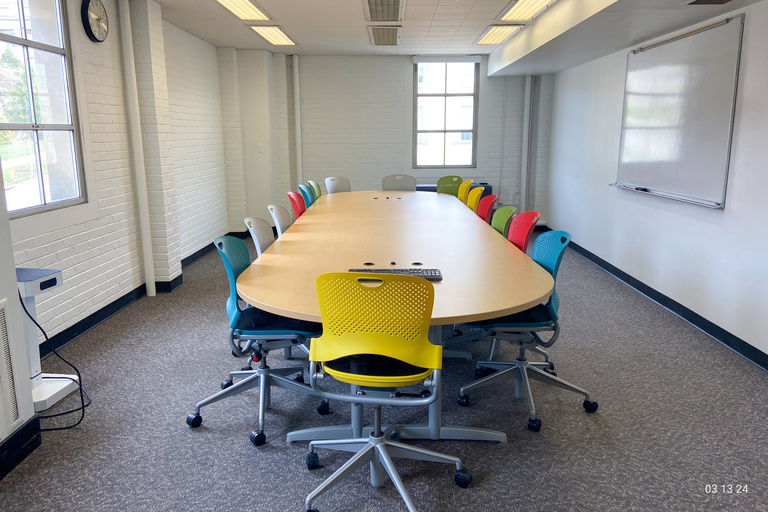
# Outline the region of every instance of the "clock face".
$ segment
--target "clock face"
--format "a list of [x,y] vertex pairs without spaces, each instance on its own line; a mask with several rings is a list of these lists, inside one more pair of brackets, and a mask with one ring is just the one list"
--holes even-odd
[[102,42],[106,39],[108,32],[108,19],[106,10],[103,4],[100,0],[83,0],[81,11],[83,25],[86,33],[91,40],[95,42]]

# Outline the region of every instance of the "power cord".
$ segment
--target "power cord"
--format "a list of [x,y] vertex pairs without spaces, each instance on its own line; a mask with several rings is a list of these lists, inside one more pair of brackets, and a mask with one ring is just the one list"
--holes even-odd
[[42,428],[40,432],[71,429],[78,425],[83,421],[85,414],[85,408],[90,405],[91,401],[90,397],[84,389],[82,383],[82,378],[80,372],[76,367],[57,352],[55,348],[50,342],[48,335],[34,317],[30,314],[25,305],[20,292],[19,293],[19,299],[22,307],[26,315],[43,334],[45,341],[52,352],[62,361],[72,368],[77,375],[77,379],[65,376],[55,377],[43,377],[43,379],[69,379],[78,384],[80,395],[81,406],[71,410],[54,414],[37,416],[41,419],[45,419],[57,417],[79,412],[81,412],[80,418],[73,424],[68,426],[58,427]]

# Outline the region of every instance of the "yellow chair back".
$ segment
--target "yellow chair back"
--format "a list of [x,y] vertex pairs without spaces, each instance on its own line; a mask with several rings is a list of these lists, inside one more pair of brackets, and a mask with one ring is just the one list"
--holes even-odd
[[465,204],[467,204],[467,199],[470,188],[473,182],[472,178],[467,180],[463,181],[459,187],[458,192],[458,198]]
[[476,213],[477,213],[477,208],[481,197],[485,187],[475,187],[469,191],[467,199],[466,205]]
[[404,275],[342,272],[321,274],[317,279],[316,285],[323,326],[322,337],[311,340],[309,360],[323,363],[345,357],[371,355],[383,356],[398,360],[418,368],[410,375],[364,375],[340,372],[324,364],[324,370],[336,379],[349,384],[374,387],[395,387],[416,384],[428,377],[434,369],[442,369],[442,347],[429,342],[428,335],[434,299],[434,289],[432,283],[422,278]]

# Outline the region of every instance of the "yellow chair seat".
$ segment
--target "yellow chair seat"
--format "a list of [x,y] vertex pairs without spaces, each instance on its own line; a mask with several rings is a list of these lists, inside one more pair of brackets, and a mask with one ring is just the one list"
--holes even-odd
[[324,365],[324,371],[339,381],[349,384],[371,387],[397,387],[414,385],[422,382],[432,374],[432,370],[411,365],[402,361],[385,356],[374,354],[360,354],[340,358],[332,361],[327,361]]

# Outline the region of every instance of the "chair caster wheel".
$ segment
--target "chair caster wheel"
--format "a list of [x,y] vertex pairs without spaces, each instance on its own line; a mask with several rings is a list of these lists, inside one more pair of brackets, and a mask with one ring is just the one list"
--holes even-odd
[[306,461],[307,469],[312,470],[317,469],[321,467],[318,454],[314,452],[309,452],[306,457]]
[[467,395],[461,395],[457,400],[457,404],[462,407],[468,407],[470,404],[470,397]]
[[398,432],[394,430],[389,434],[389,439],[393,441],[398,442],[400,441],[400,436]]
[[527,426],[530,431],[536,432],[540,431],[542,423],[540,419],[536,418],[537,419],[529,419]]
[[250,366],[245,366],[241,368],[240,371],[253,371],[253,368]]
[[458,470],[454,478],[455,484],[462,488],[467,488],[472,481],[472,476],[467,469]]
[[260,446],[266,443],[266,437],[263,431],[253,431],[250,435],[250,441],[256,446]]
[[221,382],[220,386],[222,390],[226,389],[231,386],[233,385],[233,381],[229,380],[226,380]]
[[462,335],[463,333],[463,331],[456,329],[454,331],[453,329],[452,335],[453,337],[457,337]]
[[483,378],[495,372],[497,370],[490,368],[483,367],[481,368],[477,368],[474,373],[476,378]]
[[585,400],[583,403],[583,406],[587,413],[594,413],[598,408],[598,403],[594,401]]
[[544,369],[545,372],[550,375],[554,377],[557,377],[557,373],[549,369]]
[[303,375],[304,374],[299,374],[298,376],[294,378],[294,381],[298,383],[303,384],[305,381]]
[[317,410],[318,414],[323,415],[327,415],[331,413],[329,403],[328,401],[322,401],[318,407],[317,406]]
[[549,370],[550,370],[554,371],[555,367],[553,362],[548,362]]
[[198,428],[202,423],[202,417],[198,414],[194,414],[194,413],[188,415],[186,421],[189,427],[193,428]]

